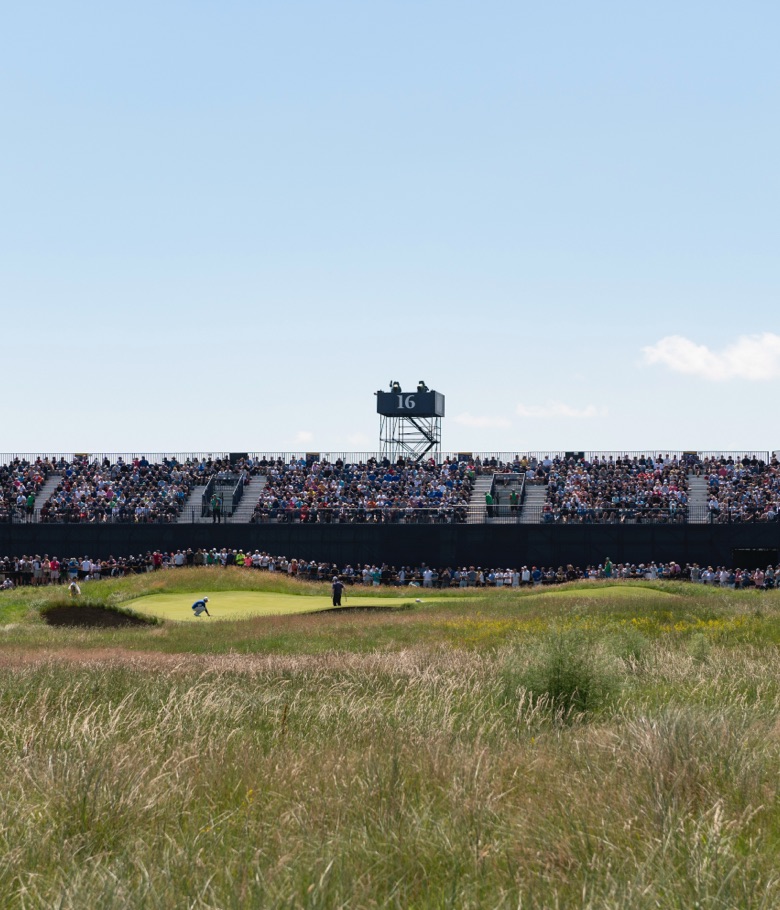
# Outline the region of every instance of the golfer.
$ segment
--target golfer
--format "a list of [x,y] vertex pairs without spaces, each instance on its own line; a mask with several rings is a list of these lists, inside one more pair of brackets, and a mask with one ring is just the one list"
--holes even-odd
[[196,617],[200,617],[204,611],[210,618],[210,614],[206,606],[209,599],[208,597],[204,597],[201,599],[196,601],[192,606],[193,613]]
[[334,576],[332,582],[332,602],[334,607],[341,606],[342,593],[344,589],[344,585],[341,581],[338,576]]

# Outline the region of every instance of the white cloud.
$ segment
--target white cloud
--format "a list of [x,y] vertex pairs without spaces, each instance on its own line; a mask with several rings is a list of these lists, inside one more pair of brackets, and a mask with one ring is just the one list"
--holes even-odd
[[780,376],[780,336],[769,332],[761,334],[739,336],[734,342],[718,352],[678,335],[664,337],[655,344],[642,348],[644,362],[648,364],[661,364],[676,372],[697,376],[712,381],[721,381],[736,378],[757,381],[774,379]]
[[358,449],[363,449],[367,450],[371,444],[371,440],[363,433],[355,433],[347,436],[347,441],[349,445],[357,448]]
[[511,426],[511,422],[507,418],[499,416],[475,416],[467,412],[463,412],[454,418],[455,422],[465,426],[479,428],[507,428]]
[[591,404],[583,408],[577,408],[559,401],[549,401],[544,404],[535,405],[518,404],[516,410],[518,416],[526,418],[565,418],[586,419],[606,416],[608,412],[605,407],[597,407]]
[[304,443],[310,442],[313,438],[313,434],[309,431],[301,430],[296,433],[296,441]]

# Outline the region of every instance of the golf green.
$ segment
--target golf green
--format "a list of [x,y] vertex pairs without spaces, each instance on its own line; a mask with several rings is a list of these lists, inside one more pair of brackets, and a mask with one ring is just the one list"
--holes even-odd
[[[194,602],[204,596],[209,596],[208,608],[212,619],[238,619],[250,617],[308,613],[332,609],[331,597],[324,595],[297,595],[263,592],[228,591],[224,592],[175,593],[147,595],[122,604],[135,612],[167,620],[195,622],[209,622],[209,616],[194,617],[191,607]],[[365,596],[358,597],[350,594],[347,598],[346,608],[364,609],[373,607],[394,608],[414,604],[417,598],[411,597],[402,599]],[[423,598],[422,603],[429,603],[438,598]]]

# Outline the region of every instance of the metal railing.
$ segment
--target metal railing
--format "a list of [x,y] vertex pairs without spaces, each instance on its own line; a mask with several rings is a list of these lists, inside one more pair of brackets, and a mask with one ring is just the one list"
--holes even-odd
[[235,512],[243,496],[245,481],[243,473],[239,478],[238,482],[232,492],[231,497],[231,513]]
[[708,458],[731,458],[736,461],[746,457],[759,460],[768,463],[771,459],[773,453],[765,451],[748,451],[730,452],[708,451],[701,451],[697,453],[701,459]]
[[[187,523],[210,523],[204,519],[211,519],[211,523],[231,523],[235,522],[235,517],[233,512],[229,509],[225,510],[221,509],[216,516],[213,512],[210,503],[205,511],[193,507],[189,509],[185,509],[178,520],[178,524]],[[222,497],[219,493],[220,502],[222,505]]]
[[[323,507],[317,509],[295,508],[268,508],[254,513],[251,518],[241,523],[272,524],[379,524],[441,524],[464,523],[469,513],[469,506],[465,504],[461,506],[432,508],[397,508],[375,509]],[[235,515],[224,509],[216,519],[213,515],[209,504],[208,512],[203,513],[202,508],[191,507],[175,515],[165,515],[144,517],[104,515],[80,518],[63,516],[41,518],[40,509],[27,514],[14,512],[11,516],[0,517],[0,523],[66,525],[105,525],[203,523],[203,519],[211,517],[215,523],[235,523]]]
[[[231,453],[221,450],[204,451],[154,452],[94,452],[84,453],[62,452],[12,452],[0,453],[0,464],[8,464],[18,459],[34,464],[40,459],[49,463],[87,458],[89,462],[108,460],[113,465],[120,459],[131,464],[134,459],[145,459],[151,464],[159,464],[166,460],[180,463],[228,460]],[[651,457],[655,460],[667,457],[680,459],[693,452],[671,449],[651,448],[643,450],[581,450],[576,451],[550,450],[487,452],[472,451],[471,457],[484,465],[495,463],[502,466],[525,460],[564,459],[568,455],[578,455],[582,451],[586,460],[591,461],[595,458],[618,458]],[[383,456],[379,451],[350,452],[346,451],[319,451],[319,460],[326,460],[332,463],[339,460],[349,463],[364,463],[372,459],[381,461]],[[695,457],[757,458],[767,462],[771,459],[772,452],[765,450],[700,450],[695,453]],[[252,451],[247,454],[255,461],[281,461],[286,464],[295,461],[306,462],[308,453],[300,451]],[[441,460],[458,460],[460,452],[441,452]]]
[[522,505],[504,504],[499,504],[480,508],[479,513],[474,512],[470,512],[469,524],[484,522],[491,524],[516,524],[521,522],[522,509]]
[[[311,508],[263,507],[242,523],[275,524],[317,523],[323,524],[393,524],[397,525],[471,523],[580,525],[584,524],[705,524],[718,525],[765,524],[780,521],[780,513],[757,508],[742,507],[738,513],[722,508],[713,510],[707,505],[679,506],[675,509],[626,506],[608,506],[576,510],[558,509],[547,503],[531,506],[518,497],[518,503],[510,503],[504,491],[488,510],[483,503],[424,508],[400,507],[350,507],[326,506]],[[180,511],[140,516],[103,514],[90,516],[42,515],[40,508],[30,511],[15,509],[6,514],[0,514],[0,524],[105,525],[151,524],[158,525],[197,522],[212,516],[210,502],[206,513],[202,507],[188,507]],[[224,509],[216,521],[235,523],[235,511],[238,500],[232,499],[229,509]]]
[[770,523],[780,520],[780,515],[774,512],[768,513],[763,509],[747,507],[741,507],[739,512],[731,512],[724,506],[713,510],[708,505],[698,505],[689,507],[689,523],[726,524],[739,524]]
[[179,521],[180,511],[173,513],[152,514],[145,516],[101,514],[83,515],[41,514],[41,509],[35,509],[31,513],[19,512],[14,512],[9,515],[0,516],[0,523],[66,525],[76,524],[81,525],[146,524],[174,524]]
[[[468,523],[529,524],[708,524],[714,525],[763,524],[779,521],[779,515],[756,509],[735,513],[694,506],[671,511],[666,509],[612,508],[588,509],[579,512],[500,502],[487,509],[466,506],[435,509],[373,509],[322,508],[315,510],[293,509],[269,509],[254,513],[248,522],[264,524],[301,523],[324,523],[329,524],[352,523],[431,524]],[[66,525],[85,525],[170,524],[196,522],[212,516],[210,506],[207,512],[192,507],[177,514],[150,515],[142,517],[105,515],[84,517],[52,516],[41,518],[40,509],[30,513],[20,512],[0,516],[0,523]],[[235,523],[235,515],[226,509],[214,521]]]
[[699,505],[679,506],[675,509],[663,508],[645,508],[633,506],[589,508],[578,510],[557,509],[546,504],[532,507],[524,506],[521,519],[524,523],[555,524],[676,524],[729,524],[770,523],[778,520],[777,515],[756,509],[739,514],[721,513]]
[[256,511],[251,518],[253,524],[388,524],[405,525],[465,523],[470,509],[467,504],[458,506],[444,506],[433,508],[410,508],[399,507],[379,508],[332,507],[308,508],[266,508]]
[[627,507],[607,507],[572,510],[551,508],[547,504],[533,507],[524,507],[522,520],[526,523],[578,525],[583,524],[688,524],[687,508],[683,507],[674,510],[658,508]]
[[212,474],[203,492],[201,500],[201,517],[205,517],[211,515],[211,502],[215,487],[216,479]]
[[214,450],[210,452],[85,452],[78,453],[70,452],[44,452],[32,453],[28,452],[0,453],[0,463],[9,464],[17,459],[35,464],[39,459],[50,464],[58,462],[70,462],[86,458],[90,464],[96,461],[101,462],[107,459],[111,465],[120,460],[130,464],[136,459],[141,460],[145,459],[151,464],[160,464],[165,461],[182,463],[191,462],[202,462],[212,460],[228,460],[229,453]]

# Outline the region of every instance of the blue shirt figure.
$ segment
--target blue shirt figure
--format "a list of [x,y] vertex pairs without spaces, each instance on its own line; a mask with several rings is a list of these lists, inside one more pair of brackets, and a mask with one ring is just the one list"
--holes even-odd
[[211,616],[207,608],[208,597],[205,597],[199,600],[192,604],[192,609],[195,616],[199,617],[205,612],[207,616]]

